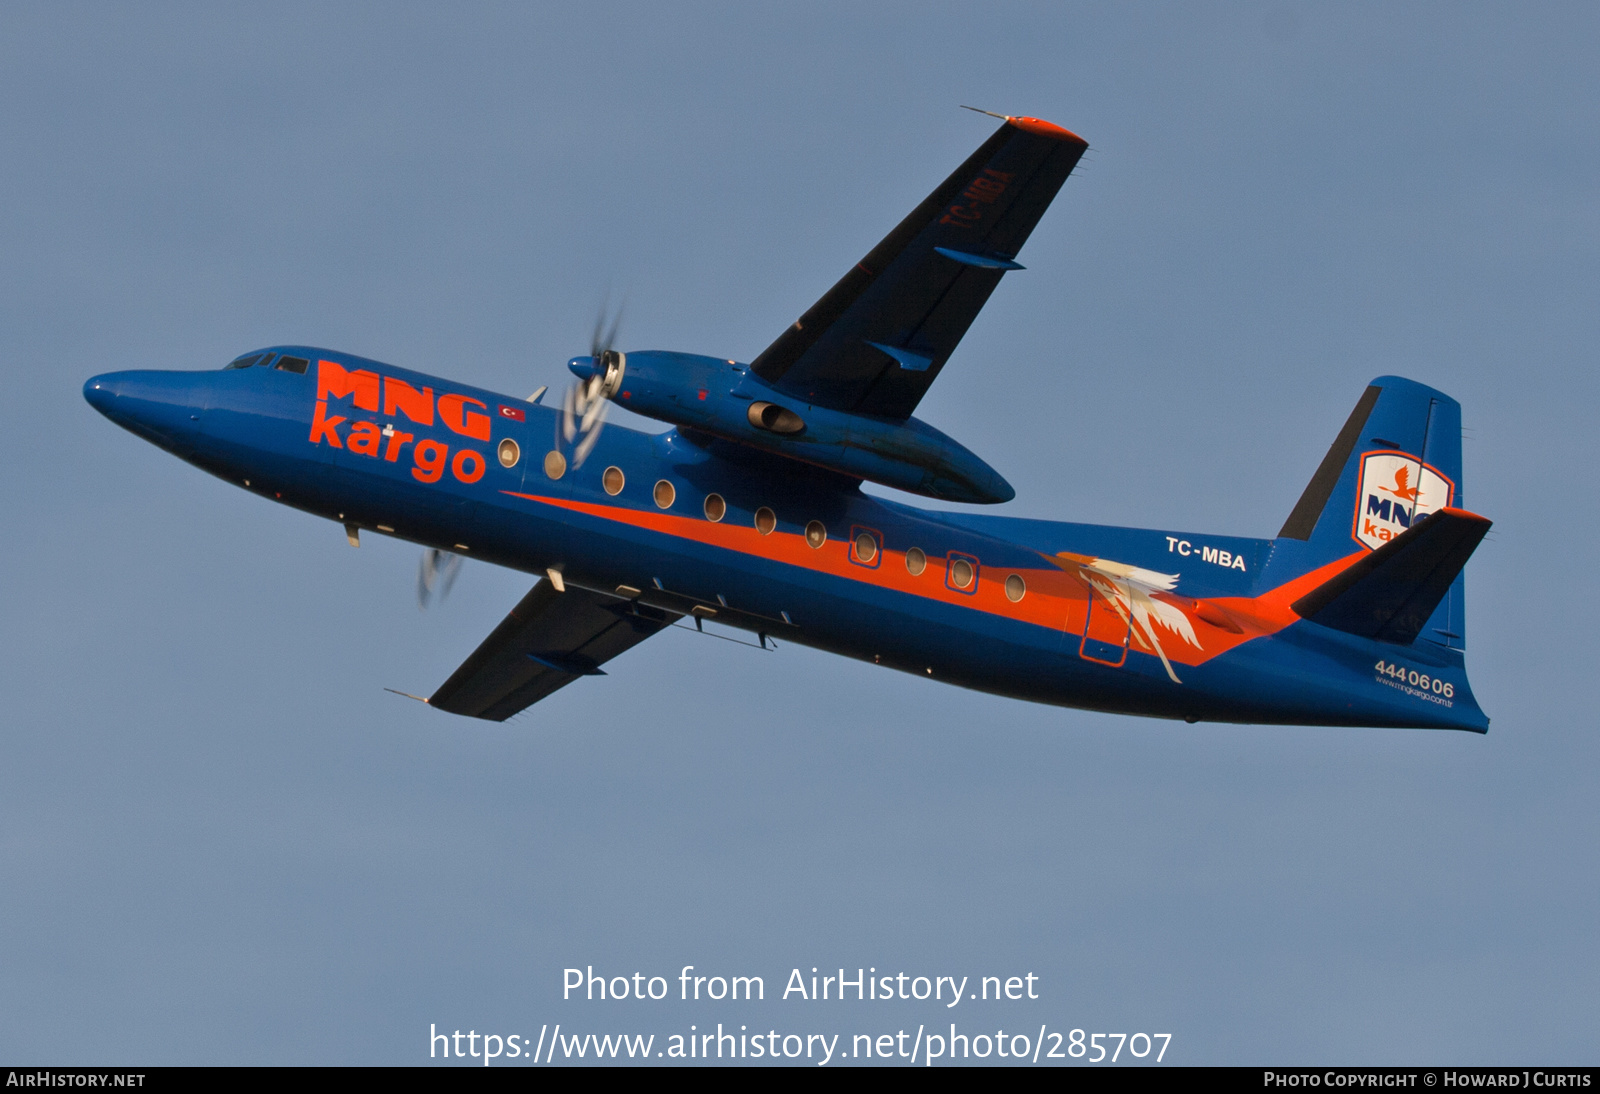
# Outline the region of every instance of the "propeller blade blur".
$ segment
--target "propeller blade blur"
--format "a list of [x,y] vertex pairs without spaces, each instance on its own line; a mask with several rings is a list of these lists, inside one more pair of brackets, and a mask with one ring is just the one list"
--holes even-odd
[[461,567],[462,556],[435,548],[423,552],[419,568],[417,592],[419,608],[425,610],[433,599],[442,602],[448,594]]

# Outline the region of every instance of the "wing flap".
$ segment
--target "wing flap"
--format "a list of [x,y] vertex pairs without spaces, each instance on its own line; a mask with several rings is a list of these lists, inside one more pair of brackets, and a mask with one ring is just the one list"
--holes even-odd
[[1393,644],[1412,644],[1493,522],[1462,509],[1442,508],[1293,603],[1292,609],[1302,617],[1331,628]]
[[774,387],[816,406],[899,419],[909,417],[1007,270],[1020,269],[1014,258],[1088,145],[1069,131],[1030,119],[1010,119],[886,237],[752,363],[752,372]]
[[568,585],[561,593],[547,580],[541,580],[428,700],[431,705],[451,713],[501,722],[583,675],[603,675],[599,666],[669,625],[677,617],[672,613]]

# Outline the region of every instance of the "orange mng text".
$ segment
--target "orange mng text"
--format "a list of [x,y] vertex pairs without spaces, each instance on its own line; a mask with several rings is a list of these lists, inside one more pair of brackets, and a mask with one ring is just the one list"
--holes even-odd
[[338,427],[347,421],[346,415],[328,415],[329,400],[349,400],[350,411],[363,410],[393,418],[403,417],[418,427],[434,427],[436,416],[451,433],[484,442],[490,441],[490,420],[485,402],[455,392],[435,397],[432,387],[418,389],[395,377],[381,377],[371,370],[348,370],[334,361],[318,360],[317,397],[308,441],[346,449],[355,454],[397,463],[406,445],[412,445],[412,476],[424,484],[439,482],[447,465],[458,481],[471,484],[483,477],[488,463],[482,453],[466,447],[457,448],[452,456],[450,443],[397,430],[392,421],[382,429],[375,420],[355,418],[342,436]]

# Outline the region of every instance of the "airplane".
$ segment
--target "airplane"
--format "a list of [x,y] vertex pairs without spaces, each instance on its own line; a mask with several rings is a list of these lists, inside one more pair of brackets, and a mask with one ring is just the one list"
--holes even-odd
[[[340,524],[354,547],[366,531],[423,545],[423,595],[464,556],[539,576],[534,587],[424,703],[452,714],[502,722],[670,626],[726,625],[772,647],[781,639],[994,695],[1074,708],[1197,722],[1488,730],[1464,672],[1464,566],[1491,523],[1462,507],[1460,404],[1442,392],[1395,375],[1368,385],[1274,539],[1046,521],[970,511],[937,511],[862,491],[864,481],[941,501],[996,505],[1016,495],[998,471],[913,413],[978,314],[1088,146],[1080,136],[1039,118],[998,115],[996,132],[799,318],[751,361],[675,352],[614,350],[615,326],[567,364],[576,379],[559,403],[502,394],[333,350],[287,344],[249,351],[219,370],[110,372],[85,382],[86,401],[118,425],[238,487]],[[662,434],[603,424],[612,404],[672,426]]]

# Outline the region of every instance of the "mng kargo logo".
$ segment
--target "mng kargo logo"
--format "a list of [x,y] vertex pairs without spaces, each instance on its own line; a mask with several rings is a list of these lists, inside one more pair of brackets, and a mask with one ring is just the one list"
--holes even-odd
[[1377,451],[1363,454],[1357,488],[1353,537],[1369,548],[1376,549],[1408,529],[1425,516],[1452,503],[1454,485],[1432,466],[1423,464],[1418,457],[1395,451]]

